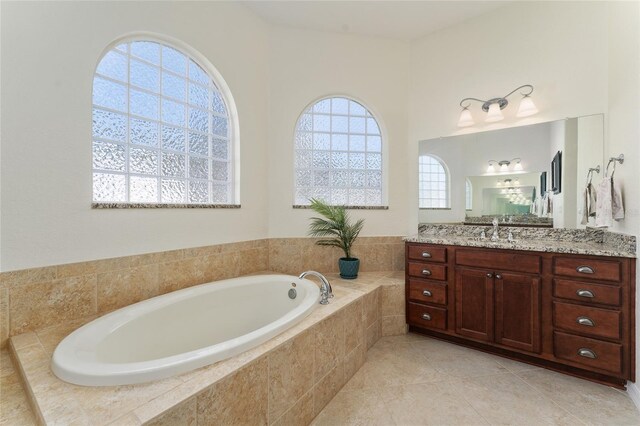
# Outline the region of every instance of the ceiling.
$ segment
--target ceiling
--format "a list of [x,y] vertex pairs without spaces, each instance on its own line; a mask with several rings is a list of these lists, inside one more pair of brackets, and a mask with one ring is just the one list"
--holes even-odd
[[409,41],[490,11],[510,3],[506,1],[371,1],[363,0],[341,1],[241,1],[250,9],[270,24],[307,29],[383,37]]

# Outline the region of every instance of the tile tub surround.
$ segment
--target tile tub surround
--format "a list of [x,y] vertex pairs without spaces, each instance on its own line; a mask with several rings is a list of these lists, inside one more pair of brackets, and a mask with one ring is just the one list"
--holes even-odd
[[385,289],[403,285],[403,273],[364,272],[357,280],[345,281],[332,274],[328,274],[336,295],[328,306],[321,306],[303,321],[270,341],[235,357],[182,375],[146,384],[100,388],[82,387],[61,382],[50,371],[49,365],[52,352],[57,344],[76,324],[70,324],[35,333],[30,332],[11,338],[10,345],[35,406],[38,419],[41,423],[116,424],[174,424],[191,420],[193,424],[292,424],[298,422],[308,424],[358,370],[365,361],[367,349],[375,344],[381,335],[383,312],[396,315],[392,298],[383,297]]
[[[334,248],[317,246],[311,238],[285,238],[257,240],[153,253],[0,273],[0,347],[4,347],[10,336],[70,322],[85,322],[116,309],[162,294],[199,284],[250,274],[266,270],[296,275],[310,269],[337,273],[337,260],[341,253]],[[401,271],[404,267],[404,244],[399,237],[360,237],[354,251],[361,259],[361,271]]]
[[[491,243],[490,236],[493,228],[484,226],[434,224],[421,226],[420,233],[403,238],[405,241],[435,244],[531,251],[576,254],[636,258],[636,240],[635,236],[609,232],[601,229],[589,228],[584,230],[574,229],[553,229],[499,226],[500,241]],[[515,242],[507,242],[507,235],[510,230],[513,234]],[[479,239],[482,230],[486,233],[486,239]]]

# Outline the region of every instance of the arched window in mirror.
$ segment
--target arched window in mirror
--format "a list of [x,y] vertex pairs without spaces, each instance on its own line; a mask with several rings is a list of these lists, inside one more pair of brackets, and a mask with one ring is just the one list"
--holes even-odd
[[449,208],[449,175],[446,167],[442,161],[434,156],[430,155],[421,155],[419,158],[419,207],[435,209]]
[[465,180],[465,205],[466,210],[472,210],[473,189],[471,181],[467,178]]
[[121,42],[105,53],[98,64],[93,81],[93,203],[185,205],[233,205],[236,201],[234,192],[234,141],[237,136],[233,117],[238,116],[229,108],[233,104],[225,84],[215,70],[199,61],[187,52],[169,44],[146,39],[135,39]]

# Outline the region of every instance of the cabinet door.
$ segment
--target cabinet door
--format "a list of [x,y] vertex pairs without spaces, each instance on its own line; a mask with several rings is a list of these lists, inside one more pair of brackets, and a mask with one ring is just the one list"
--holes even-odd
[[493,275],[491,271],[463,268],[456,268],[455,290],[456,304],[456,333],[463,336],[485,341],[493,341]]
[[515,273],[496,273],[494,278],[495,294],[495,312],[496,316],[495,323],[495,339],[496,343],[515,348],[536,353],[540,353],[540,278],[528,275]]

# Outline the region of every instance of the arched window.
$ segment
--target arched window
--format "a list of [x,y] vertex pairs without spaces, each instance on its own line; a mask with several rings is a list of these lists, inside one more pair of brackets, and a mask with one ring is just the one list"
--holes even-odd
[[131,40],[119,44],[105,54],[98,64],[93,82],[93,203],[158,204],[178,205],[185,204],[234,204],[233,138],[235,126],[231,119],[227,100],[219,88],[220,81],[216,81],[203,65],[187,53],[165,43],[147,40]]
[[295,136],[295,184],[294,205],[308,205],[311,198],[317,198],[334,205],[359,206],[381,206],[383,197],[382,186],[383,176],[382,137],[379,125],[370,111],[357,101],[343,97],[332,97],[318,100],[304,111],[297,122]]
[[449,208],[449,196],[448,192],[449,184],[449,178],[448,173],[443,163],[435,157],[430,155],[421,155],[419,158],[419,208]]
[[472,210],[473,189],[471,181],[467,178],[466,180],[465,178],[465,205],[466,210]]

